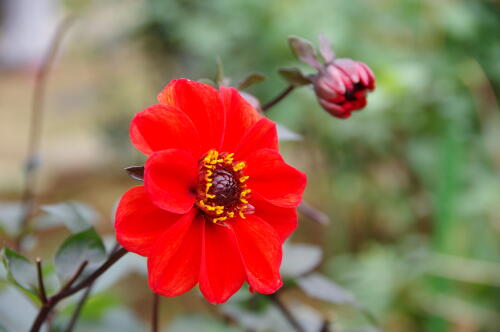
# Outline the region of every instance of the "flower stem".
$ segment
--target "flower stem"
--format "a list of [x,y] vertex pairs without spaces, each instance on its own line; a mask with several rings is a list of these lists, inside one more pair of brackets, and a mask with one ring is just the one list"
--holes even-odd
[[37,274],[39,289],[39,297],[43,305],[44,304],[48,302],[47,298],[44,283],[42,271],[41,259],[37,257],[36,262]]
[[297,332],[305,332],[305,329],[302,327],[297,319],[280,298],[277,293],[273,293],[275,294],[270,294],[269,297],[271,300],[277,307],[289,323]]
[[293,85],[289,85],[270,101],[261,107],[262,111],[265,112],[267,111],[282,100],[295,89],[295,86]]
[[120,249],[113,251],[104,263],[90,275],[80,282],[73,286],[86,264],[82,264],[78,270],[66,285],[57,293],[48,299],[46,303],[43,304],[29,332],[38,332],[49,315],[55,306],[62,300],[93,284],[93,282],[112,266],[117,261],[129,251],[121,247]]
[[151,331],[154,332],[158,332],[159,330],[158,316],[159,306],[159,296],[157,293],[153,293],[152,310],[152,327]]
[[20,220],[20,234],[16,237],[15,246],[19,251],[23,239],[27,232],[28,224],[34,209],[35,203],[35,186],[37,178],[37,165],[39,156],[41,132],[42,127],[45,95],[47,79],[63,38],[74,20],[74,16],[69,16],[62,20],[56,30],[55,34],[52,39],[50,46],[36,74],[32,100],[32,104],[30,120],[29,137],[26,160],[24,170],[24,185],[21,203],[22,208]]
[[87,287],[84,293],[80,299],[75,310],[72,315],[71,319],[65,331],[68,332],[74,331],[73,330],[86,301],[90,294],[92,289],[93,283],[91,285]]

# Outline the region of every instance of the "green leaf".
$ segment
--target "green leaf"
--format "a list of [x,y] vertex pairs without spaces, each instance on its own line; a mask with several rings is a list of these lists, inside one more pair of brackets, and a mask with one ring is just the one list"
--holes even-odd
[[188,316],[182,316],[175,319],[171,324],[168,329],[169,332],[196,332],[200,331],[211,332],[238,332],[243,331],[242,329],[226,325],[221,322],[209,317],[203,316],[196,316],[190,315]]
[[84,261],[88,261],[87,271],[92,270],[92,265],[98,264],[104,260],[106,255],[104,245],[100,237],[92,227],[86,230],[72,235],[66,239],[59,249],[55,257],[56,272],[61,282],[65,282],[72,277]]
[[297,279],[299,287],[308,295],[314,298],[335,304],[350,305],[356,307],[358,306],[357,302],[354,296],[351,292],[335,283],[331,280],[318,273],[314,273]]
[[51,224],[64,223],[72,233],[77,233],[87,229],[98,220],[99,216],[97,212],[94,209],[87,205],[79,202],[69,201],[51,205],[45,205],[40,208],[48,214],[45,217],[41,219],[39,223],[44,227]]
[[20,202],[0,202],[0,232],[4,231],[7,235],[11,236],[15,236],[19,234],[20,230],[20,223],[22,207]]
[[251,86],[252,85],[259,83],[267,79],[267,77],[260,73],[254,72],[249,74],[235,86],[238,90],[242,90],[247,88]]
[[299,141],[303,140],[303,138],[300,134],[296,133],[288,128],[278,123],[277,126],[277,132],[279,141]]
[[278,72],[283,79],[290,84],[294,86],[301,86],[311,84],[311,79],[304,75],[299,68],[293,67],[282,67],[278,69]]
[[289,277],[298,277],[306,274],[310,272],[320,264],[323,256],[321,247],[303,244],[286,244],[284,247],[284,255],[281,270],[282,275]]
[[20,292],[18,286],[8,285],[8,286],[0,290],[0,332],[8,331],[10,332],[25,331],[29,331],[31,325],[37,314],[39,309],[30,299],[32,296],[25,296],[25,293],[32,294],[24,291]]
[[11,249],[5,247],[2,251],[2,256],[5,267],[8,271],[9,277],[18,287],[36,294],[37,282],[37,274],[36,270],[35,265],[30,262],[27,258]]

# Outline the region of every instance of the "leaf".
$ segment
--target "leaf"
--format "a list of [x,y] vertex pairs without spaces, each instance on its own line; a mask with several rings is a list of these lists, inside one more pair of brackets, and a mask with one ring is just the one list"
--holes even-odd
[[284,247],[284,253],[283,262],[281,268],[281,273],[287,277],[297,277],[302,276],[310,272],[321,263],[323,256],[322,250],[320,247],[306,244],[286,244]]
[[144,181],[144,166],[131,166],[126,168],[125,169],[125,170],[132,179],[139,181]]
[[242,90],[247,88],[254,84],[259,83],[267,79],[267,77],[260,73],[254,72],[249,74],[242,80],[236,85],[237,90]]
[[21,292],[13,286],[10,285],[0,290],[0,331],[29,331],[30,327],[38,312],[38,308]]
[[349,305],[357,307],[358,303],[352,293],[337,284],[331,280],[318,273],[315,273],[298,278],[297,281],[300,288],[308,295],[314,298],[336,304]]
[[11,249],[5,247],[2,251],[2,255],[4,264],[12,281],[18,286],[26,290],[36,294],[37,282],[37,274],[36,270],[35,265],[30,262],[27,258]]
[[45,205],[40,208],[48,214],[48,215],[39,219],[37,223],[41,228],[45,228],[49,226],[52,226],[58,223],[62,223],[73,233],[77,233],[87,229],[98,220],[99,216],[95,210],[86,204],[74,201],[68,201],[51,205]]
[[290,36],[288,39],[290,47],[297,58],[301,61],[308,64],[314,68],[319,70],[322,66],[317,59],[315,51],[311,43],[306,40],[296,36]]
[[304,75],[299,68],[293,67],[282,67],[278,69],[278,72],[283,79],[290,84],[294,86],[301,86],[311,84],[311,79]]
[[313,207],[308,203],[304,201],[302,201],[302,202],[298,207],[298,211],[310,219],[323,225],[326,225],[330,223],[330,219],[328,215],[327,215],[323,212]]
[[20,221],[21,217],[22,205],[18,202],[0,202],[0,231],[3,230],[7,235],[14,236],[18,235],[20,231]]
[[240,328],[229,326],[221,322],[210,317],[203,316],[199,315],[185,315],[177,318],[172,322],[168,328],[167,332],[196,332],[200,331],[209,332],[242,332],[244,331]]
[[300,141],[304,138],[301,135],[296,133],[284,126],[280,124],[277,124],[277,131],[278,137],[280,141]]
[[[290,332],[294,330],[289,321],[284,317],[282,312],[278,309],[276,305],[269,305],[266,310],[258,313],[250,310],[243,309],[239,306],[230,303],[226,303],[221,308],[225,315],[236,321],[244,330],[259,331]],[[288,308],[302,327],[304,332],[318,332],[323,324],[323,320],[320,314],[310,307],[301,303],[292,301],[287,303]]]
[[106,256],[104,244],[94,228],[89,228],[86,230],[72,235],[66,239],[59,249],[55,257],[55,264],[57,274],[62,283],[69,280],[75,273],[84,261],[88,261],[88,271],[92,270],[92,265],[102,262]]
[[335,54],[332,48],[330,40],[323,34],[319,34],[319,52],[324,60],[326,62],[330,62],[334,60],[335,56]]

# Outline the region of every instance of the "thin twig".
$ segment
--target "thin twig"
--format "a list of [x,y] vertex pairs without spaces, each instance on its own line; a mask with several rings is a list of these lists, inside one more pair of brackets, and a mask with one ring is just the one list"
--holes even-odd
[[39,296],[42,303],[43,304],[47,303],[47,298],[44,283],[42,271],[42,267],[41,260],[39,257],[35,259],[37,260],[36,261],[37,274],[39,289]]
[[293,85],[289,85],[283,90],[275,97],[270,101],[261,107],[262,111],[265,112],[271,108],[282,100],[295,89],[295,86]]
[[88,265],[88,261],[86,260],[80,264],[80,265],[73,275],[66,283],[61,290],[61,293],[63,293],[69,289],[71,288],[71,287],[74,283],[80,276],[84,270],[87,265]]
[[71,279],[59,292],[48,299],[47,303],[43,304],[30,330],[32,332],[38,332],[50,313],[57,304],[62,300],[93,284],[93,282],[111,267],[111,266],[128,252],[125,248],[120,248],[112,253],[104,263],[97,269],[83,280],[73,286],[72,285],[76,280],[85,266],[81,266]]
[[298,211],[301,212],[301,213],[314,221],[319,223],[323,225],[326,225],[330,223],[330,219],[328,215],[327,215],[323,212],[311,206],[311,205],[304,201],[302,201],[298,207]]
[[78,302],[77,306],[74,311],[71,318],[69,323],[65,331],[68,332],[74,331],[73,330],[76,325],[76,323],[83,308],[86,301],[90,294],[92,289],[93,283],[91,285],[87,287],[84,293]]
[[281,312],[286,319],[294,329],[298,332],[305,332],[305,330],[300,324],[296,317],[293,314],[286,306],[284,303],[279,297],[277,293],[273,293],[275,294],[270,294],[269,297]]
[[37,178],[37,167],[39,155],[41,131],[43,122],[43,116],[46,86],[46,82],[62,41],[65,35],[75,18],[71,15],[62,20],[58,26],[45,56],[36,74],[35,79],[30,120],[29,139],[27,151],[27,158],[25,163],[24,172],[25,179],[23,192],[21,202],[22,209],[20,219],[20,227],[21,231],[17,238],[15,243],[16,249],[20,249],[22,241],[27,231],[29,221],[33,212],[35,204],[34,196],[35,186]]
[[159,306],[159,296],[157,293],[153,293],[152,310],[152,332],[158,332],[159,330],[159,324],[158,320],[159,314],[158,316]]

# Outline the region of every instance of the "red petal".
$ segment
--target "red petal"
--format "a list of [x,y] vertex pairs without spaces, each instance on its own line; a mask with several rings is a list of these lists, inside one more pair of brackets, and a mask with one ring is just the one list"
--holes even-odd
[[221,151],[234,151],[237,145],[248,130],[262,117],[240,94],[236,89],[224,87],[220,87],[220,93],[226,113],[226,124],[222,148]]
[[302,196],[306,183],[306,175],[294,168],[286,164],[281,156],[277,151],[269,149],[263,149],[255,152],[246,158],[247,167],[244,172],[249,176],[247,184],[250,189],[268,202],[280,207],[289,208],[295,207],[301,202]]
[[173,80],[162,90],[158,96],[159,103],[175,106],[187,114],[191,119],[197,129],[199,134],[202,139],[202,150],[205,151],[212,148],[218,149],[220,146],[224,129],[225,115],[221,99],[217,90],[209,85],[185,79]]
[[242,159],[249,154],[257,150],[264,149],[271,149],[278,150],[278,139],[276,127],[275,123],[263,116],[259,121],[254,124],[247,132],[246,134],[241,140],[235,151],[236,158]]
[[153,245],[158,237],[182,216],[170,213],[160,209],[154,205],[145,191],[143,186],[138,186],[131,189],[124,194],[119,203],[117,208],[115,220],[115,226],[117,241],[125,248],[130,251],[147,257]]
[[195,217],[197,210],[193,209],[165,232],[157,241],[151,250],[151,254],[148,259],[148,281],[150,286],[153,291],[163,296],[173,297],[181,294],[189,290],[197,283],[200,269],[201,245],[202,241],[203,219]]
[[131,123],[130,132],[131,141],[137,149],[146,154],[150,154],[156,151],[172,148],[182,149],[193,152],[196,156],[200,148],[200,142],[198,133],[191,120],[185,113],[174,107],[167,105],[153,105],[136,114]]
[[281,287],[282,281],[279,272],[282,256],[282,251],[281,242],[276,232],[268,223],[253,215],[248,215],[246,219],[239,219],[235,220],[229,224],[233,231],[233,235],[235,240],[238,245],[245,269],[248,282],[255,291],[265,294],[269,294],[274,292]]
[[255,215],[259,217],[271,225],[275,230],[279,236],[283,243],[297,227],[298,223],[298,220],[296,208],[281,208],[269,203],[262,199],[258,199],[258,194],[254,193],[251,203],[255,208]]
[[230,228],[216,224],[206,222],[204,230],[204,237],[202,251],[202,256],[199,285],[201,291],[209,302],[214,303],[223,303],[240,288],[245,280],[245,272],[243,267],[238,249],[233,240]]
[[182,214],[188,212],[192,207],[196,198],[195,190],[198,176],[197,163],[191,154],[182,150],[170,149],[153,153],[147,160],[145,167],[145,174],[144,179],[145,187],[153,202],[159,207],[170,212]]

